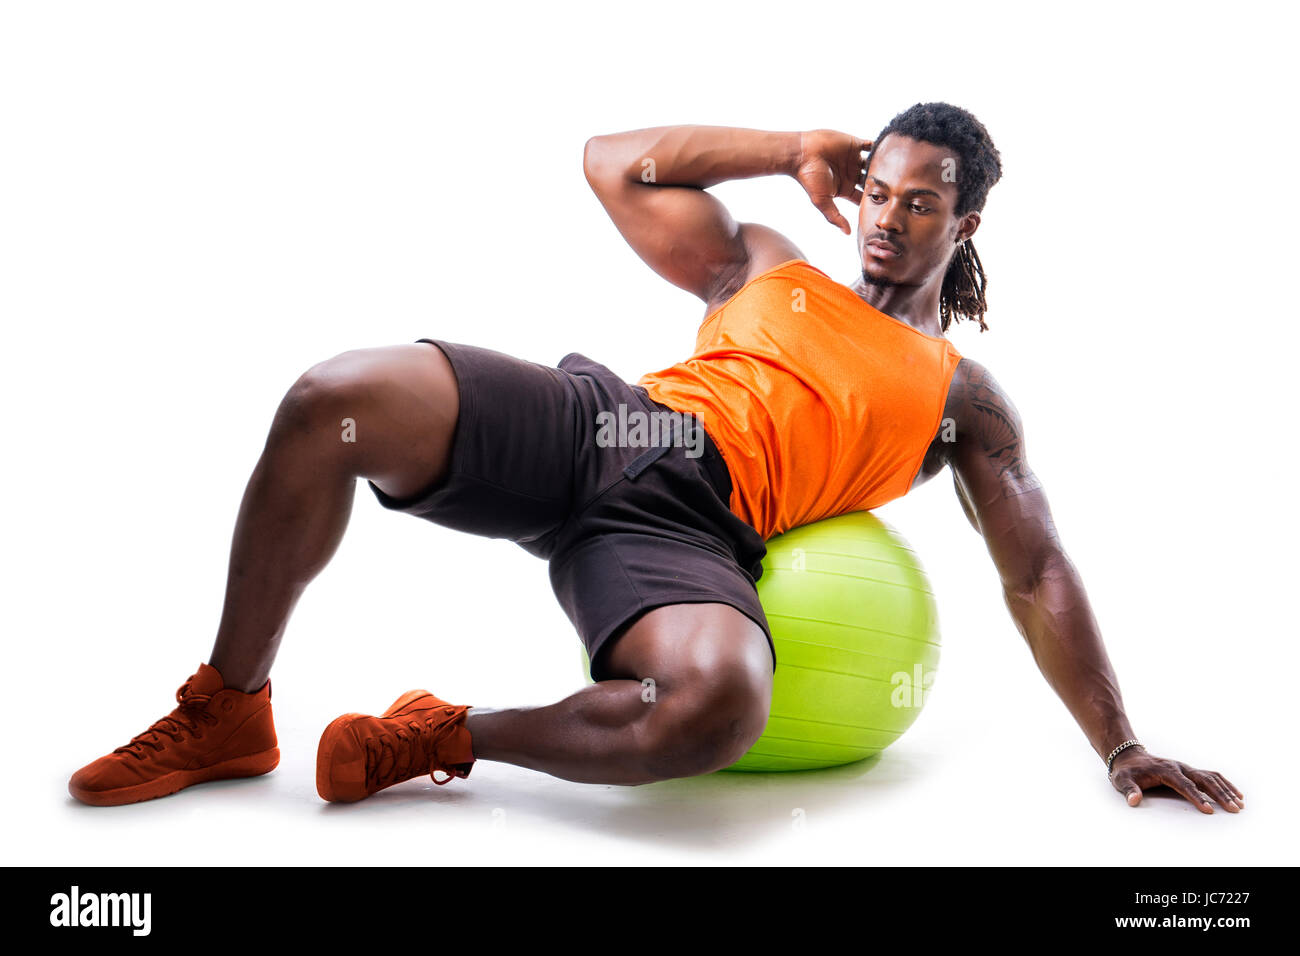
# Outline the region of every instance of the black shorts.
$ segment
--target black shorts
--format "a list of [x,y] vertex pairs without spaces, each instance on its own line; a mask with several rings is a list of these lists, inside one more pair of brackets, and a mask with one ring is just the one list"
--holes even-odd
[[645,611],[668,604],[717,602],[735,607],[762,627],[775,658],[770,629],[755,589],[767,548],[758,532],[728,509],[732,483],[723,457],[702,427],[691,437],[681,428],[654,446],[598,437],[597,422],[636,412],[675,414],[650,398],[645,389],[625,382],[607,367],[572,352],[554,368],[475,346],[422,338],[444,351],[458,379],[460,406],[448,475],[432,488],[411,498],[395,499],[369,484],[383,506],[477,535],[510,540],[548,562],[552,588],[588,651],[595,681],[606,677],[600,652],[608,640]]

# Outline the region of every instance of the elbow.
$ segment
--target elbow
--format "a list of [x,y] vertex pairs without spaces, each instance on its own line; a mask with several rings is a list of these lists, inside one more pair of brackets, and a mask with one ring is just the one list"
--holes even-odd
[[640,174],[634,150],[638,149],[637,143],[627,132],[592,136],[585,141],[583,153],[583,170],[588,183],[598,194],[607,191],[612,191],[622,183]]
[[593,136],[588,139],[584,145],[583,156],[583,172],[589,184],[595,189],[599,181],[606,177],[606,170],[608,166],[608,155],[607,136]]

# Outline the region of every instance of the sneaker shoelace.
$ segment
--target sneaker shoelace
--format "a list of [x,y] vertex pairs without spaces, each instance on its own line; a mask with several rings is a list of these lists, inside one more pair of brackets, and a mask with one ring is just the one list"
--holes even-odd
[[418,776],[429,774],[436,784],[442,785],[454,778],[450,774],[442,781],[433,775],[438,722],[446,718],[445,714],[439,713],[423,719],[405,719],[404,725],[366,740],[366,788],[375,791]]
[[145,759],[144,747],[148,746],[159,753],[165,748],[164,735],[176,742],[181,742],[186,732],[195,740],[202,739],[202,724],[215,724],[219,720],[206,709],[211,696],[191,691],[193,675],[176,692],[178,707],[169,715],[155,722],[149,729],[133,738],[129,743],[115,749],[114,753],[130,754],[140,760]]

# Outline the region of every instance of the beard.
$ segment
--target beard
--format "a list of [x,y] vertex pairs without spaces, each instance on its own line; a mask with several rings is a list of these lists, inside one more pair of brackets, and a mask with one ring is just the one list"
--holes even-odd
[[870,275],[864,267],[861,271],[862,280],[865,284],[881,288],[892,288],[901,284],[895,280],[884,277],[878,277]]

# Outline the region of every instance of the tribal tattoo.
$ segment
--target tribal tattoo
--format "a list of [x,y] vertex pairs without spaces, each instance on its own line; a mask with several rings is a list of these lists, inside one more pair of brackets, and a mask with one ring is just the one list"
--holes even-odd
[[983,366],[972,363],[963,383],[965,403],[970,412],[968,428],[995,464],[1005,497],[1021,496],[1042,486],[1028,465],[1025,456],[1021,422],[1019,414],[1004,391]]

